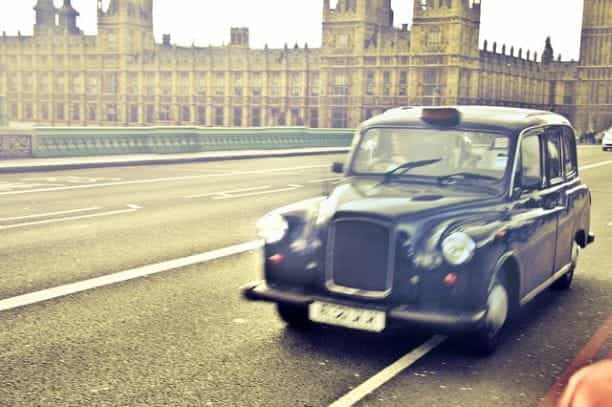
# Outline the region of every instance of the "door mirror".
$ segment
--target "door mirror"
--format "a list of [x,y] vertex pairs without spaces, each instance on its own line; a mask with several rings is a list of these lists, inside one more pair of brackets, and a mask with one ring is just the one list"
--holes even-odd
[[524,190],[531,191],[540,189],[542,186],[542,178],[537,176],[533,176],[525,175],[523,174],[520,178],[520,186],[522,190]]
[[333,173],[342,174],[344,173],[344,164],[340,162],[334,162],[332,166],[332,171]]
[[521,187],[514,187],[514,188],[512,191],[511,198],[512,200],[516,200],[520,198],[522,194],[523,191]]

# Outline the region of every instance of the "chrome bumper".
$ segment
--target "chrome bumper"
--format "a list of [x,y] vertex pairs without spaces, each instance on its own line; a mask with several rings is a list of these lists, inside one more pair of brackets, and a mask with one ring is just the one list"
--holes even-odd
[[[486,314],[485,310],[470,312],[430,311],[415,308],[407,305],[387,307],[386,312],[388,320],[445,332],[459,332],[475,330],[481,326]],[[340,303],[338,299],[310,295],[299,291],[282,290],[270,287],[263,281],[257,281],[245,285],[242,289],[242,294],[245,299],[252,301],[259,301],[306,306],[314,301],[333,302]],[[343,304],[360,308],[372,308],[369,304],[360,302],[342,301]],[[381,310],[380,306],[375,309]]]

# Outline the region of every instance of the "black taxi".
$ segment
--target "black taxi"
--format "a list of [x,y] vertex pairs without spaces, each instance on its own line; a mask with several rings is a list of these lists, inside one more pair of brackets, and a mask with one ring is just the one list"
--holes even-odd
[[343,175],[342,180],[328,196],[314,198],[272,211],[257,223],[258,234],[264,241],[264,280],[250,283],[241,291],[246,299],[276,303],[280,317],[290,325],[299,326],[318,323],[376,332],[399,323],[465,336],[484,354],[493,351],[511,314],[547,288],[569,289],[580,251],[595,240],[590,231],[591,194],[579,176],[575,132],[566,118],[552,112],[498,107],[457,106],[453,107],[407,107],[392,109],[363,123],[356,133],[346,164],[335,163],[332,170]]

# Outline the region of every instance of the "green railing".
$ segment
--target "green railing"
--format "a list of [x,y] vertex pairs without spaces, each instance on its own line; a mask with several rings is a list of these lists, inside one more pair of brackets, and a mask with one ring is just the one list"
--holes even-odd
[[34,129],[32,152],[33,157],[65,157],[128,154],[147,154],[193,153],[213,151],[256,150],[337,147],[348,147],[352,141],[353,129],[314,129],[299,127],[245,128],[164,127],[130,128],[110,128],[40,127]]

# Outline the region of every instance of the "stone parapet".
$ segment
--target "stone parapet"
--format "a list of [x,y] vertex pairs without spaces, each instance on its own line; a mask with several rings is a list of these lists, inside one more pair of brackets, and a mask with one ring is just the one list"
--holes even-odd
[[21,158],[32,157],[32,136],[31,132],[7,128],[6,129],[0,128],[0,159],[7,158]]
[[336,147],[348,147],[352,141],[353,129],[313,129],[301,127],[263,128],[214,128],[192,127],[151,127],[129,128],[77,128],[39,127],[34,130],[31,147],[32,157],[69,157],[132,154],[157,154],[194,153],[216,151],[255,150]]

